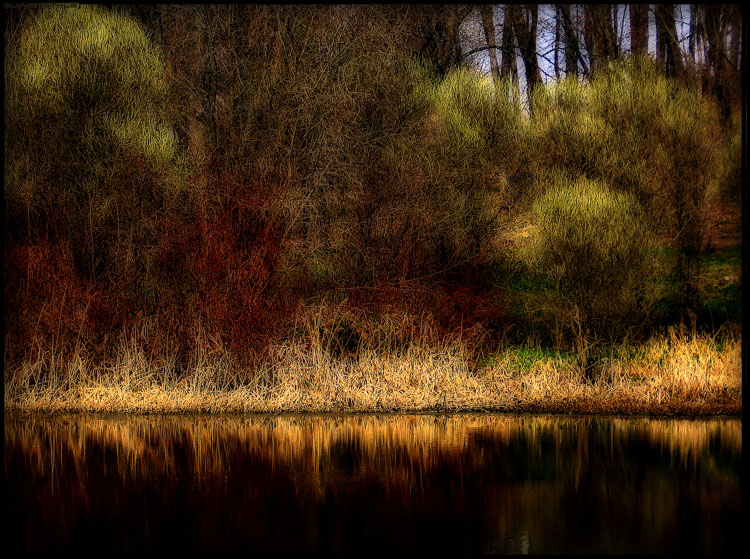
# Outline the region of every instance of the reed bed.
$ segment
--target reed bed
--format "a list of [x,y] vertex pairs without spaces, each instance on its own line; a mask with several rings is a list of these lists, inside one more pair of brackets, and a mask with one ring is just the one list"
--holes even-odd
[[173,413],[179,412],[257,413],[319,412],[486,411],[577,413],[678,414],[695,415],[738,414],[742,411],[741,339],[738,334],[718,343],[715,337],[698,334],[655,336],[640,346],[612,348],[610,356],[600,359],[593,377],[583,374],[572,358],[550,354],[530,364],[521,359],[522,348],[504,347],[480,365],[464,343],[454,342],[432,345],[413,344],[398,353],[367,350],[336,357],[319,345],[304,340],[273,346],[267,358],[251,368],[238,366],[232,355],[218,347],[194,350],[187,365],[179,368],[174,358],[147,356],[136,344],[123,343],[111,361],[96,361],[80,349],[65,357],[43,350],[17,367],[5,369],[5,409],[48,411]]

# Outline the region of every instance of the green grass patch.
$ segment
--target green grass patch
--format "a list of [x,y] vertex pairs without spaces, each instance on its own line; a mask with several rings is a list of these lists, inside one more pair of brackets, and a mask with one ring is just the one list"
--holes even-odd
[[546,291],[555,287],[555,282],[548,278],[540,275],[529,273],[525,273],[521,272],[514,276],[511,281],[511,289],[518,292],[529,293],[543,293]]
[[611,348],[609,356],[612,359],[628,362],[633,362],[640,363],[645,361],[647,356],[645,347],[641,345],[629,345],[619,345]]
[[510,355],[510,360],[519,370],[528,371],[537,364],[542,362],[553,361],[565,363],[571,362],[575,359],[575,355],[571,352],[539,346],[511,346],[501,354],[494,354],[485,356],[480,362],[481,367],[492,367],[507,359]]
[[701,321],[717,326],[728,321],[742,323],[742,248],[738,246],[724,249],[714,253],[703,255],[702,260],[700,287],[700,304],[697,310]]
[[703,255],[702,259],[703,275],[706,280],[715,280],[730,274],[740,275],[742,267],[742,246],[736,246],[727,248],[708,254]]

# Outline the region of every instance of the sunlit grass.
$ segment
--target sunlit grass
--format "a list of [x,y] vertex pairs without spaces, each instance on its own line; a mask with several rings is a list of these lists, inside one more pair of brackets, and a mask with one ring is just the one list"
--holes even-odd
[[148,356],[134,344],[122,343],[114,359],[107,362],[93,362],[82,349],[64,358],[53,351],[39,351],[36,357],[5,373],[5,405],[7,409],[109,412],[375,412],[379,411],[484,410],[613,413],[697,414],[740,413],[742,400],[740,335],[727,333],[721,341],[712,336],[682,334],[670,330],[669,335],[652,338],[636,350],[629,346],[615,348],[598,363],[592,380],[586,378],[568,354],[508,346],[477,364],[463,342],[448,342],[438,345],[414,343],[401,352],[366,350],[334,357],[320,340],[302,339],[273,346],[266,360],[249,369],[239,367],[230,353],[217,346],[202,344],[192,354],[185,370],[179,370],[173,358]]

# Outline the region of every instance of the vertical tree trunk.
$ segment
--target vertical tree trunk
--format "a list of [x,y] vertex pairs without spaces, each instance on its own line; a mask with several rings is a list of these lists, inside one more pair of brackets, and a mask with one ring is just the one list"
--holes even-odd
[[589,64],[592,71],[596,71],[599,65],[599,60],[597,54],[596,36],[594,30],[594,23],[593,6],[589,5],[584,5],[584,23],[583,32],[584,40],[589,60]]
[[612,16],[612,6],[608,4],[584,5],[585,16],[584,25],[584,35],[592,69],[606,66],[608,62],[617,56],[616,39]]
[[713,73],[711,79],[713,92],[719,102],[722,125],[728,124],[730,120],[731,108],[727,88],[725,83],[727,74],[727,56],[725,38],[725,21],[724,14],[726,7],[722,5],[708,5],[704,6],[705,13],[705,27],[708,46],[707,62]]
[[697,30],[696,21],[696,16],[695,11],[691,4],[690,8],[690,22],[689,26],[690,30],[688,42],[688,51],[690,64],[695,67],[696,61],[696,28]]
[[647,15],[648,6],[643,4],[630,4],[631,49],[631,54],[635,56],[646,54],[648,49],[648,13]]
[[461,49],[459,33],[459,28],[463,20],[473,8],[472,6],[448,5],[417,7],[414,13],[419,21],[419,31],[422,37],[422,44],[419,50],[424,57],[431,62],[440,75],[444,75],[453,67],[457,66],[461,60]]
[[584,67],[584,74],[588,74],[588,69],[580,52],[580,46],[571,17],[569,4],[559,4],[557,7],[561,17],[564,34],[565,49],[566,69],[566,74],[578,75],[578,63],[580,60]]
[[518,39],[519,47],[524,64],[527,86],[527,92],[530,99],[534,89],[542,81],[537,56],[536,42],[538,17],[538,5],[531,5],[526,8],[528,18],[524,17],[521,6],[517,5],[509,5],[507,9],[510,11],[510,17],[515,35]]
[[481,12],[482,20],[485,36],[489,50],[490,63],[492,76],[499,78],[500,76],[500,71],[497,60],[495,46],[496,44],[495,29],[493,13],[493,6],[484,4],[481,7]]
[[614,19],[613,11],[617,7],[613,5],[605,4],[598,6],[599,31],[601,35],[602,46],[604,57],[607,62],[614,59],[618,58],[619,53],[616,30],[616,19]]
[[515,39],[509,6],[506,5],[503,20],[502,55],[501,68],[501,77],[508,78],[513,89],[511,93],[517,97],[519,93],[519,84],[515,45]]
[[656,19],[657,27],[658,54],[659,59],[663,64],[667,74],[671,76],[680,75],[684,74],[684,67],[681,52],[677,38],[677,34],[676,23],[674,13],[675,6],[671,4],[657,5]]
[[731,33],[729,49],[730,55],[729,57],[731,66],[734,71],[740,71],[742,24],[742,16],[740,7],[737,5],[730,5],[731,15]]
[[559,61],[560,35],[560,21],[559,10],[560,9],[556,8],[555,19],[555,31],[554,54],[554,70],[556,79],[559,79],[560,74]]

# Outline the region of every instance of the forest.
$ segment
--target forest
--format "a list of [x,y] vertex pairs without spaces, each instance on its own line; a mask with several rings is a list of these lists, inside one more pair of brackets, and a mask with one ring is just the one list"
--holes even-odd
[[486,410],[686,414],[740,413],[741,404],[743,104],[743,12],[734,4],[272,5],[130,5],[4,4],[4,399],[6,408],[109,411],[273,411]]

